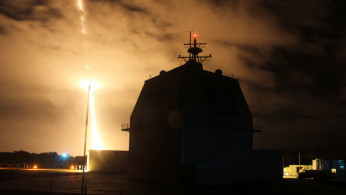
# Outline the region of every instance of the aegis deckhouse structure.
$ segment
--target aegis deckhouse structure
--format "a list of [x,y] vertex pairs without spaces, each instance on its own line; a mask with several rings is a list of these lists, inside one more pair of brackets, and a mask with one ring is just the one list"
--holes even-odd
[[169,71],[161,71],[159,75],[146,81],[131,115],[130,125],[123,129],[130,131],[129,160],[129,176],[133,178],[152,181],[176,183],[194,183],[202,185],[223,184],[228,184],[236,182],[250,181],[252,177],[252,141],[254,132],[251,114],[237,79],[231,78],[223,75],[221,70],[210,72],[203,69],[202,62],[212,56],[198,56],[202,50],[200,46],[206,43],[197,43],[195,35],[193,43],[186,44],[188,48],[189,56],[180,58],[186,60],[185,64]]

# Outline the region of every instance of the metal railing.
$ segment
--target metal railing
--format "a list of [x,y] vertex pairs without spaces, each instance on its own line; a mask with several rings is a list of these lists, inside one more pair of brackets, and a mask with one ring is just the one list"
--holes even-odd
[[123,123],[125,124],[121,124],[121,130],[124,131],[129,131],[130,129],[130,123]]
[[253,123],[253,130],[258,131],[262,131],[263,126],[259,124]]

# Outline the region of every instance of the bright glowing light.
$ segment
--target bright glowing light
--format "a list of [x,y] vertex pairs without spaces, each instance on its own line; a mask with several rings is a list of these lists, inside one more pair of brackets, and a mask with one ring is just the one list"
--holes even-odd
[[81,31],[83,33],[81,34],[86,34],[86,31],[84,27],[83,27]]
[[37,169],[37,165],[33,165],[35,166],[32,168]]
[[196,38],[197,36],[197,34],[192,35]]
[[86,171],[89,171],[89,160],[90,154],[88,150],[87,156],[87,160]]
[[[101,87],[101,85],[99,82],[88,80],[81,80],[79,84],[83,89],[88,90],[90,85],[89,104],[89,123],[87,143],[87,152],[91,149],[97,150],[101,150],[104,149],[97,126],[95,110],[94,93],[95,91]],[[87,154],[88,158],[87,159],[86,171],[88,171],[89,163],[89,154]]]
[[67,158],[68,156],[68,154],[67,153],[63,153],[62,156],[63,158]]
[[90,90],[90,100],[89,98],[90,113],[92,129],[91,134],[91,138],[90,149],[94,149],[99,150],[103,149],[103,148],[99,133],[97,126],[95,112],[95,108],[94,99],[93,90]]
[[[91,125],[91,134],[92,135],[88,134],[89,140],[87,146],[88,144],[88,151],[91,149],[97,150],[101,150],[103,149],[103,145],[101,140],[97,126],[95,113],[94,94],[93,96],[96,86],[100,86],[93,82],[81,82],[84,84],[82,85],[83,87],[86,83],[86,87],[89,88],[90,85],[89,104],[89,113],[90,113],[88,117],[89,117]],[[89,152],[87,152],[87,163],[85,169],[87,172],[89,169]]]
[[83,10],[82,1],[83,0],[78,0],[79,9],[82,11]]
[[70,168],[72,170],[76,168],[72,165]]
[[82,34],[86,34],[85,26],[84,22],[85,24],[85,18],[84,13],[83,4],[82,0],[78,0],[78,6],[80,11],[80,15],[81,27]]
[[101,86],[101,84],[99,82],[90,80],[83,80],[79,82],[80,87],[81,87],[86,90],[88,90],[89,86],[91,86],[91,91],[94,91],[100,88]]

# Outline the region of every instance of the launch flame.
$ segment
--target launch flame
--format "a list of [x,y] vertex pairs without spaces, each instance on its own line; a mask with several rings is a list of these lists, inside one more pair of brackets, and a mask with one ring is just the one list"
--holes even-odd
[[91,120],[92,126],[91,139],[91,143],[90,149],[101,150],[103,149],[103,146],[100,137],[99,132],[97,126],[95,114],[94,96],[94,90],[91,90],[90,93],[90,103],[89,101],[90,107]]
[[89,106],[89,110],[90,114],[89,117],[91,125],[91,134],[89,138],[90,142],[89,141],[88,148],[90,149],[101,150],[103,149],[103,145],[100,136],[97,126],[95,110],[94,96],[94,92],[101,87],[100,83],[93,81],[88,80],[84,80],[80,82],[80,86],[84,89],[88,90],[88,89],[90,85],[89,96],[89,103],[88,101]]

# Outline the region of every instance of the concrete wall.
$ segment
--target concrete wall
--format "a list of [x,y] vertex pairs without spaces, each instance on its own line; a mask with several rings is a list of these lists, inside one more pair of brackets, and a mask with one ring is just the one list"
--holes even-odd
[[196,177],[194,182],[200,185],[227,185],[238,182],[247,182],[251,180],[252,127],[252,116],[237,80],[235,79],[213,73],[212,72],[195,70],[184,72],[182,84],[182,106],[181,111],[184,117],[184,122],[182,125],[180,137],[181,141],[181,163],[183,167],[183,177],[194,178],[185,171],[194,167],[195,171],[187,171],[190,174],[194,173]]
[[183,114],[184,118],[187,123],[193,123],[202,125],[217,126],[235,129],[252,130],[252,116],[237,80],[232,78],[226,77],[221,75],[217,75],[211,72],[205,71],[191,71],[183,75],[182,88],[182,92],[181,96],[182,102],[181,111]]
[[150,181],[159,182],[176,183],[178,179],[178,168],[179,170],[178,161],[179,157],[178,144],[178,137],[177,130],[166,127],[164,128],[159,128],[163,126],[157,126],[150,129],[150,131],[144,131],[147,129],[136,129],[137,132],[131,135],[130,144],[130,168],[129,175],[131,178]]
[[[313,170],[313,165],[289,165],[289,175],[292,176],[297,176],[299,172],[303,172],[305,170]],[[300,166],[300,171],[299,169]]]
[[137,179],[159,182],[176,183],[178,180],[179,158],[179,116],[179,102],[180,98],[179,87],[179,79],[168,77],[162,77],[146,81],[131,116],[130,145],[129,143],[130,153],[130,168],[129,177]]
[[182,142],[182,160],[183,166],[187,166],[196,165],[197,169],[196,179],[196,183],[200,185],[227,185],[238,182],[246,182],[251,181],[251,172],[252,132],[246,131],[237,131],[223,128],[193,125],[187,125],[183,127]]
[[101,172],[118,173],[127,173],[128,171],[129,155],[129,151],[123,151],[103,150],[90,150],[89,153],[89,171]]
[[153,78],[146,81],[131,116],[130,143],[130,178],[161,182],[179,183],[183,180],[186,172],[200,183],[205,179],[205,172],[209,182],[218,185],[251,180],[252,129],[252,117],[237,80],[210,72],[204,71],[201,64],[188,62],[184,65]]

